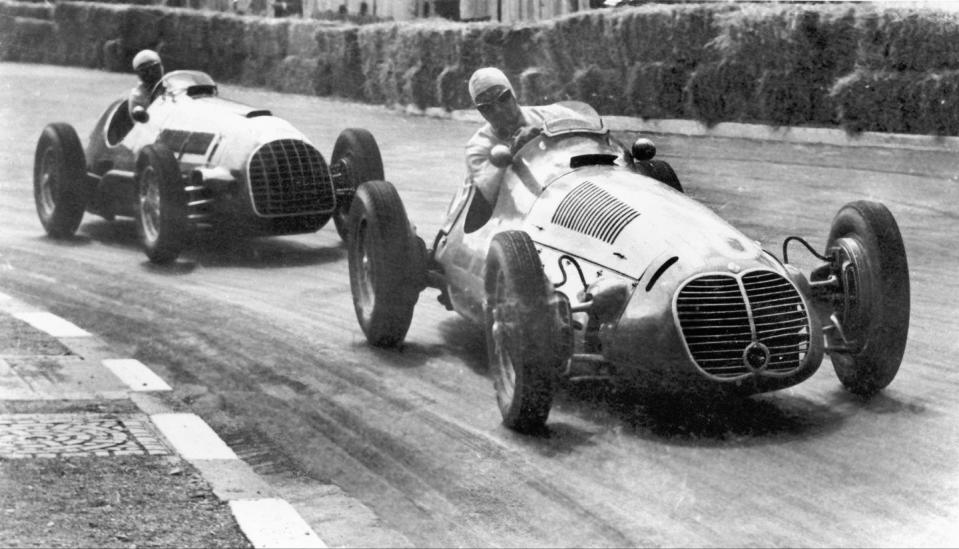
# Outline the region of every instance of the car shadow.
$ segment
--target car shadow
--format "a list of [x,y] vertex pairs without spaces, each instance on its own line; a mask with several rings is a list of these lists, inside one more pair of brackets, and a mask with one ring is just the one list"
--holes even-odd
[[[618,385],[604,381],[562,382],[554,396],[553,411],[568,414],[605,430],[615,429],[621,434],[672,445],[711,447],[746,446],[778,443],[786,440],[820,436],[838,429],[846,418],[840,406],[811,400],[788,390],[752,396],[714,396],[682,394],[664,394],[648,388]],[[438,328],[447,349],[478,375],[489,376],[484,333],[477,326],[457,316],[439,323]],[[514,436],[547,455],[567,453],[580,446],[591,444],[595,431],[555,419],[559,414],[554,413],[543,431]],[[495,406],[492,393],[489,402]],[[884,409],[892,405],[876,405]]]
[[[281,237],[239,238],[215,232],[198,234],[176,262],[166,265],[157,265],[145,260],[141,264],[151,272],[174,274],[186,274],[200,267],[240,267],[256,269],[268,269],[317,265],[344,260],[346,256],[346,249],[339,243],[334,246],[320,247]],[[143,258],[135,221],[123,220],[87,222],[83,227],[85,233],[74,238],[85,243],[95,241],[106,246],[128,249]]]

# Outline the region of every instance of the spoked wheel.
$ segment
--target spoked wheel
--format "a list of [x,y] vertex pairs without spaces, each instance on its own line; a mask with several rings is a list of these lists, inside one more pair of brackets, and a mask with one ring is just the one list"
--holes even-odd
[[401,200],[393,185],[384,181],[370,181],[360,185],[354,198],[349,220],[349,227],[352,237],[348,241],[348,253],[350,280],[354,306],[358,321],[368,341],[375,346],[395,346],[402,342],[410,326],[414,309],[425,275],[425,260],[420,240],[414,235]]
[[856,201],[843,206],[834,218],[827,245],[827,255],[833,255],[832,274],[836,275],[842,290],[841,299],[837,299],[833,308],[840,327],[827,331],[828,351],[832,348],[839,350],[829,352],[835,371],[842,384],[852,393],[865,396],[874,394],[891,383],[899,369],[906,345],[910,310],[910,295],[908,266],[902,237],[895,219],[884,205],[869,201]]
[[34,195],[37,212],[42,225],[49,236],[55,238],[64,238],[72,236],[79,226],[85,210],[84,181],[86,177],[85,159],[81,143],[73,127],[64,123],[53,123],[45,127],[38,142],[35,155],[34,176]]
[[560,346],[552,323],[553,315],[549,300],[552,291],[544,274],[538,254],[530,237],[522,231],[507,231],[494,236],[487,258],[486,279],[487,302],[485,327],[489,362],[499,407],[506,427],[522,432],[536,431],[544,426],[550,410],[561,360],[556,351]]
[[144,251],[151,262],[159,264],[174,262],[186,245],[191,235],[191,228],[188,216],[187,195],[177,161],[170,150],[161,143],[145,146],[138,160],[136,177],[139,187],[138,231]]
[[384,179],[384,171],[380,151],[372,134],[366,130],[358,128],[349,128],[342,132],[335,143],[331,159],[331,171],[336,176],[337,206],[333,216],[335,227],[342,240],[347,240],[349,226],[348,221],[353,194],[360,184],[367,181],[378,181]]

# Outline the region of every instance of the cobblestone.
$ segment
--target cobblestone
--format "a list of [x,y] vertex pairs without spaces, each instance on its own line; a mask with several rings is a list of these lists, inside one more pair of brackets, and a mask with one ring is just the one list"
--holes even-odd
[[153,429],[147,418],[134,415],[108,414],[0,414],[0,458],[62,457],[75,456],[164,455],[171,453]]

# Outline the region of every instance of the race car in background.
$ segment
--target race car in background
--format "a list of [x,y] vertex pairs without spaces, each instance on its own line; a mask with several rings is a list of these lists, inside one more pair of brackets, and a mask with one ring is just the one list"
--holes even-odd
[[63,238],[74,235],[86,211],[111,220],[117,217],[136,217],[139,238],[150,262],[166,263],[175,261],[197,230],[216,229],[243,236],[285,235],[318,231],[332,218],[341,236],[355,187],[364,180],[384,178],[379,148],[369,131],[356,128],[343,130],[336,141],[329,164],[309,139],[287,122],[265,109],[256,108],[219,97],[217,84],[206,74],[198,71],[174,71],[165,75],[154,91],[154,100],[145,112],[131,113],[126,99],[114,101],[101,116],[90,137],[85,152],[72,125],[56,122],[45,127],[37,144],[34,171],[34,195],[40,221],[50,237]]
[[[559,380],[606,378],[675,393],[698,393],[717,398],[779,390],[800,383],[814,374],[827,353],[842,385],[855,394],[872,395],[888,385],[898,372],[906,344],[910,304],[908,267],[903,241],[895,219],[884,205],[861,200],[842,206],[834,218],[822,255],[803,239],[792,235],[784,241],[781,259],[688,196],[668,163],[655,159],[655,146],[641,137],[628,150],[611,137],[601,118],[586,104],[568,104],[571,115],[547,121],[539,135],[512,156],[506,147],[493,148],[491,162],[507,169],[496,201],[491,205],[469,184],[453,198],[446,221],[429,247],[415,234],[395,186],[385,181],[367,181],[358,188],[350,213],[349,267],[355,312],[364,335],[373,346],[398,346],[405,338],[419,293],[428,287],[440,290],[440,302],[485,329],[489,367],[504,425],[525,432],[544,427]],[[788,262],[788,244],[798,241],[822,263],[807,276]]]

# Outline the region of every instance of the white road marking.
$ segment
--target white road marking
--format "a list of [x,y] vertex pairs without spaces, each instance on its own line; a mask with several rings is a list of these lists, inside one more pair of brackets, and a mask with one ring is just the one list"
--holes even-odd
[[83,330],[70,322],[51,313],[47,312],[19,312],[14,314],[15,317],[28,323],[54,337],[91,337],[90,333]]
[[196,415],[187,413],[163,413],[150,416],[152,421],[180,455],[189,461],[211,459],[239,459],[236,455],[204,421]]
[[253,546],[257,548],[326,548],[327,546],[288,502],[282,499],[269,498],[252,500],[232,500],[229,504],[239,526]]
[[134,391],[171,391],[172,389],[164,380],[157,375],[148,367],[136,359],[105,359],[102,362],[109,370]]

